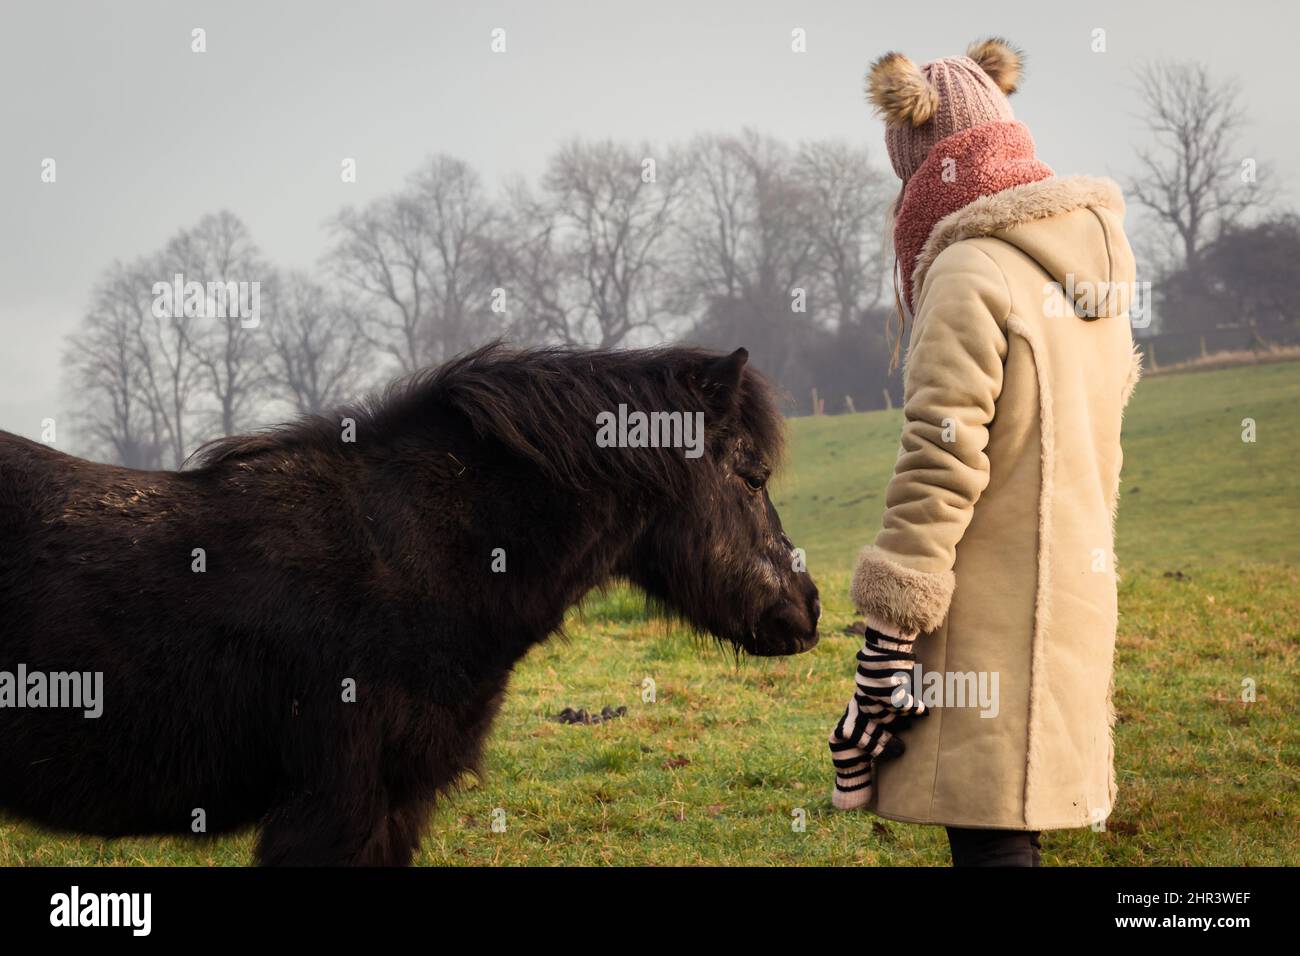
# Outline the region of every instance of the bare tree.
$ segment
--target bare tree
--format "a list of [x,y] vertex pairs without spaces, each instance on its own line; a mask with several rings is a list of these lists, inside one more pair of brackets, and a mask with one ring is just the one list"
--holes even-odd
[[140,372],[141,395],[162,424],[167,440],[167,453],[163,463],[179,469],[189,453],[190,428],[195,394],[200,386],[200,368],[194,360],[191,339],[192,329],[190,321],[177,310],[160,317],[154,315],[154,283],[171,281],[171,274],[159,255],[144,260],[133,272],[131,296],[141,301],[133,328]]
[[508,189],[503,230],[503,257],[506,280],[513,293],[506,335],[522,344],[558,343],[568,345],[581,345],[583,305],[580,270],[575,267],[572,254],[563,241],[562,217],[548,198],[533,191],[526,182],[518,181]]
[[144,365],[150,356],[140,348],[140,326],[150,306],[138,271],[119,262],[112,265],[94,292],[92,302],[78,329],[68,337],[63,359],[78,400],[78,417],[83,423],[91,454],[131,468],[160,469],[168,437],[163,412],[152,401],[147,385],[148,373]]
[[1266,199],[1260,186],[1241,175],[1246,156],[1240,155],[1239,137],[1247,121],[1236,82],[1215,80],[1206,65],[1194,62],[1164,62],[1147,65],[1138,74],[1144,121],[1156,138],[1155,146],[1137,152],[1142,171],[1131,185],[1131,195],[1154,215],[1159,226],[1177,239],[1182,257],[1181,267],[1193,268],[1204,245]]
[[685,229],[695,290],[706,295],[755,300],[776,297],[787,303],[794,288],[805,288],[815,269],[817,242],[813,232],[810,198],[795,171],[793,154],[785,144],[749,129],[738,136],[703,136],[692,145],[692,207],[696,213]]
[[369,352],[361,333],[359,317],[353,307],[304,274],[292,273],[277,284],[273,314],[268,330],[271,346],[269,366],[272,390],[302,414],[319,414],[335,407],[354,396],[364,378]]
[[338,239],[330,258],[339,278],[372,302],[371,319],[367,326],[367,339],[378,349],[394,358],[403,372],[419,369],[427,353],[428,320],[425,302],[430,297],[422,261],[427,253],[421,235],[420,217],[414,204],[404,197],[393,196],[380,199],[363,210],[343,209],[332,225]]
[[343,284],[359,293],[368,317],[366,336],[377,349],[390,356],[404,373],[447,359],[498,333],[501,317],[492,310],[492,294],[497,285],[496,240],[497,212],[484,195],[478,175],[465,163],[449,156],[436,156],[417,172],[400,192],[376,201],[362,210],[344,209],[332,224],[336,242],[328,261]]
[[494,289],[498,288],[497,236],[500,212],[485,196],[478,173],[462,161],[441,155],[427,164],[412,180],[418,206],[424,213],[433,255],[425,262],[432,293],[433,361],[444,361],[498,334],[502,314],[492,311]]
[[[70,336],[64,360],[80,392],[81,414],[98,452],[135,467],[180,467],[191,450],[190,443],[195,432],[234,432],[246,422],[264,394],[265,332],[241,326],[235,283],[265,281],[271,274],[238,218],[225,212],[204,217],[196,226],[176,234],[161,251],[130,264],[114,263],[100,282],[80,328]],[[226,305],[227,317],[211,314],[219,299]],[[208,297],[209,283],[221,283],[221,296]],[[203,294],[191,295],[186,284],[199,282]],[[184,291],[179,301],[173,292],[178,274]],[[250,287],[242,305],[252,305]]]
[[855,324],[863,313],[881,305],[891,244],[883,229],[886,210],[895,190],[892,179],[871,165],[867,151],[840,142],[822,141],[805,144],[799,152],[794,173],[811,203],[810,216],[819,277],[835,307],[839,324]]
[[820,269],[813,211],[815,204],[795,172],[794,157],[788,146],[748,129],[738,136],[703,136],[692,144],[691,214],[683,224],[683,240],[687,253],[684,291],[695,299],[699,318],[693,336],[722,347],[745,343],[755,350],[767,371],[783,383],[797,381],[801,339],[812,325],[814,312],[809,292]]
[[608,348],[625,343],[638,329],[663,334],[663,323],[672,318],[666,277],[671,270],[672,236],[675,220],[686,193],[681,157],[668,152],[658,158],[646,143],[635,148],[607,141],[596,143],[571,142],[552,158],[543,181],[546,200],[532,211],[532,254],[545,253],[548,258],[531,262],[548,261],[572,282],[557,282],[550,300],[536,306],[560,339]]
[[749,283],[742,260],[742,247],[747,243],[749,224],[755,217],[756,191],[742,148],[734,138],[721,136],[699,136],[690,146],[690,215],[685,218],[682,229],[683,241],[688,251],[689,273],[683,277],[685,292],[704,298],[738,299],[743,296]]
[[[208,314],[183,318],[190,327],[183,341],[201,372],[202,396],[216,404],[210,421],[199,426],[226,436],[245,426],[266,394],[265,361],[269,351],[268,336],[260,324],[253,326],[227,301],[226,315]],[[178,273],[188,282],[229,285],[231,298],[240,284],[247,283],[248,299],[242,305],[252,305],[252,289],[274,284],[274,273],[252,240],[244,224],[234,214],[225,211],[204,216],[195,227],[180,232],[168,242],[160,257],[161,270],[155,281],[168,282]]]

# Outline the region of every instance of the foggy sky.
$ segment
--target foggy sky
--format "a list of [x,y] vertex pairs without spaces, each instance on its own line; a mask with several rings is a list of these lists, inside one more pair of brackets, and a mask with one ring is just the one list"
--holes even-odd
[[[265,254],[278,266],[311,268],[329,243],[323,223],[346,203],[359,205],[394,188],[428,155],[444,151],[466,159],[483,174],[491,192],[514,175],[535,177],[554,148],[573,136],[667,143],[701,132],[753,127],[788,141],[836,137],[869,147],[876,163],[887,170],[880,125],[862,99],[864,69],[878,54],[896,48],[918,62],[959,53],[975,38],[999,33],[1028,50],[1028,75],[1012,105],[1037,138],[1040,154],[1057,172],[1125,176],[1134,169],[1134,146],[1147,140],[1135,111],[1133,68],[1143,60],[1195,58],[1240,81],[1252,122],[1236,153],[1272,164],[1282,201],[1299,206],[1295,85],[1284,80],[1300,20],[1295,3],[980,2],[689,2],[394,2],[339,3],[34,2],[6,0],[0,36],[0,248],[0,428],[37,437],[41,419],[69,411],[59,363],[65,335],[75,328],[105,267],[156,249],[207,212],[228,208],[246,222]],[[208,52],[190,53],[190,30],[206,28]],[[343,157],[357,159],[358,183],[339,181]],[[44,157],[57,160],[58,183],[39,181]],[[791,53],[791,30],[807,30],[807,53]],[[492,54],[490,33],[505,28],[508,52]],[[1106,29],[1107,53],[1089,51],[1095,28]]]

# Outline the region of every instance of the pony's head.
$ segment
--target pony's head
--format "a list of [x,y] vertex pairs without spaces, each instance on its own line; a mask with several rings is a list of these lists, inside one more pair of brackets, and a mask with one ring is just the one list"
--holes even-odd
[[[748,366],[743,348],[727,355],[682,346],[639,350],[588,350],[558,347],[514,351],[494,345],[475,351],[405,386],[396,394],[424,398],[415,404],[388,399],[382,419],[370,427],[403,433],[402,407],[419,419],[431,403],[461,414],[478,437],[504,453],[497,470],[516,475],[521,487],[512,497],[528,499],[532,523],[539,529],[559,519],[583,526],[565,528],[589,555],[601,553],[605,572],[626,578],[644,590],[653,601],[697,627],[755,655],[793,654],[810,649],[817,642],[818,592],[771,501],[766,484],[780,460],[785,426],[770,385]],[[535,585],[543,590],[568,577],[558,568]]]
[[784,425],[769,385],[747,365],[747,352],[741,348],[727,356],[680,348],[669,354],[672,401],[704,424],[700,445],[682,463],[683,482],[667,479],[673,490],[647,523],[622,566],[624,575],[691,623],[757,656],[787,655],[806,651],[818,643],[819,592],[806,568],[804,556],[786,534],[768,491],[768,480],[780,463]]

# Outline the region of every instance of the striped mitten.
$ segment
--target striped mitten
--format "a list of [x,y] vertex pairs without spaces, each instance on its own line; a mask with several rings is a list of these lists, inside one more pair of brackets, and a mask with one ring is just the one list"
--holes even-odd
[[857,656],[856,690],[843,715],[830,734],[829,745],[836,773],[832,803],[837,809],[848,810],[860,808],[870,802],[873,789],[875,761],[899,757],[904,751],[903,741],[895,735],[927,712],[923,702],[912,693],[911,679],[916,657],[911,648],[917,636],[915,632],[903,633],[873,617],[868,617],[865,644]]

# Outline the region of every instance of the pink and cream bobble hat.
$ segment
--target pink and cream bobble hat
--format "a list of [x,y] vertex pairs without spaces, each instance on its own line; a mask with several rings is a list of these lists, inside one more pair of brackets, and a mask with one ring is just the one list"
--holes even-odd
[[1004,39],[992,38],[971,44],[966,55],[934,60],[919,67],[899,52],[889,52],[873,63],[868,78],[868,96],[886,122],[886,146],[895,172],[905,182],[914,174],[936,143],[958,131],[983,124],[1015,120],[1008,96],[1017,91],[1024,54]]
[[903,278],[903,298],[910,310],[913,306],[912,274],[916,259],[934,226],[944,217],[982,196],[1052,177],[1052,170],[1036,158],[1033,140],[1025,126],[1015,120],[1008,96],[1016,91],[1022,75],[1023,53],[1003,38],[991,38],[973,43],[964,55],[935,60],[919,67],[899,52],[886,53],[873,64],[867,76],[867,96],[886,123],[885,140],[891,163],[905,188],[896,216],[894,242]]

